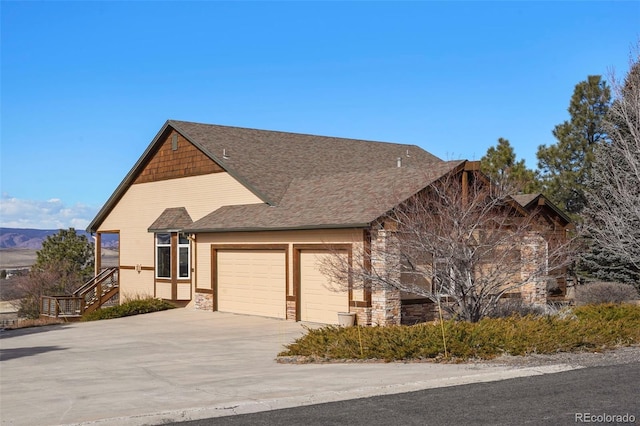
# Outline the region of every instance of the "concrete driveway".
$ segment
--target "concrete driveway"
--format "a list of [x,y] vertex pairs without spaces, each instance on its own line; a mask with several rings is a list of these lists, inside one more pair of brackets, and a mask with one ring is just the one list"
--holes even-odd
[[355,398],[562,371],[571,367],[558,366],[515,369],[497,366],[408,363],[277,364],[274,359],[283,346],[304,333],[301,323],[256,317],[181,309],[112,320],[0,332],[0,414],[3,425],[120,424],[139,425],[238,414]]

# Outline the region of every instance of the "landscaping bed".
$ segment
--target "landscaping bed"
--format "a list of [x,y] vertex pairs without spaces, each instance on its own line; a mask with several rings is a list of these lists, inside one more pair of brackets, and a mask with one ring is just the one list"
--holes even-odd
[[148,297],[150,298],[133,299],[116,306],[99,309],[88,314],[83,315],[81,321],[91,321],[124,317],[161,311],[175,308],[176,306],[164,300]]
[[472,360],[490,360],[500,356],[514,356],[536,354],[551,354],[567,352],[594,352],[640,344],[640,306],[625,304],[605,304],[584,306],[568,309],[555,315],[496,318],[486,318],[476,323],[450,320],[442,323],[427,323],[409,326],[369,327],[345,327],[329,326],[316,329],[308,329],[305,335],[287,346],[279,355],[280,362],[405,361],[462,362]]

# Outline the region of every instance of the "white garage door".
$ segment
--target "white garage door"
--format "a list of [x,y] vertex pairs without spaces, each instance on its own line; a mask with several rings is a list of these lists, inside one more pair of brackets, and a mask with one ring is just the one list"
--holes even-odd
[[315,322],[329,324],[338,324],[338,312],[348,312],[348,290],[335,291],[337,288],[320,271],[320,266],[324,258],[328,256],[335,256],[336,254],[326,252],[310,251],[300,251],[300,300],[301,308],[300,317],[302,321]]
[[286,277],[285,252],[278,250],[218,250],[217,255],[217,273],[218,307],[219,311],[280,318],[286,318]]

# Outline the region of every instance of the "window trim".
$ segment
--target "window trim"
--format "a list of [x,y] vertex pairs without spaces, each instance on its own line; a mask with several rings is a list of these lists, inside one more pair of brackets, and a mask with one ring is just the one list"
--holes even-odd
[[[188,234],[181,232],[177,232],[177,249],[176,253],[177,275],[177,280],[189,280],[191,277],[191,242],[189,239]],[[187,272],[186,276],[182,276],[180,271],[181,263],[181,249],[185,248],[187,249],[187,257],[186,255],[187,263]],[[180,241],[182,235],[186,242],[182,243]]]
[[[171,233],[169,232],[159,232],[154,235],[155,245],[155,261],[156,265],[155,270],[155,279],[171,279],[172,275],[172,268],[173,264],[172,259],[173,258],[172,254]],[[160,248],[168,248],[169,250],[168,263],[169,261],[168,270],[168,276],[160,276],[160,258],[159,254]],[[160,243],[159,238],[162,235],[168,235],[169,239],[168,243]]]

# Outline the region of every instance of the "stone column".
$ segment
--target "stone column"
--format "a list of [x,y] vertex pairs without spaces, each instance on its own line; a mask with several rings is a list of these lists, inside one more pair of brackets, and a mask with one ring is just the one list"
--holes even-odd
[[522,298],[525,302],[537,305],[546,305],[547,299],[547,287],[546,276],[548,272],[548,246],[546,240],[533,232],[523,238],[521,249],[521,278],[523,282],[528,280],[528,283],[520,288]]
[[[372,302],[371,313],[371,324],[383,326],[390,325],[400,325],[401,321],[401,308],[400,291],[394,288],[387,287],[374,283],[373,285],[371,298]],[[390,263],[397,261],[397,257],[392,255],[390,252],[393,248],[389,243],[391,238],[393,238],[393,233],[384,229],[380,229],[371,231],[371,268],[381,274],[390,274],[390,277],[397,273],[399,274],[397,266]]]

